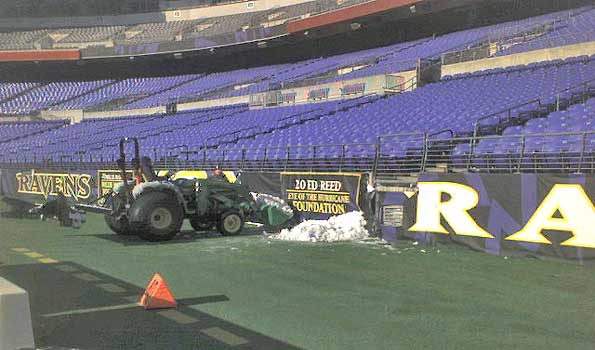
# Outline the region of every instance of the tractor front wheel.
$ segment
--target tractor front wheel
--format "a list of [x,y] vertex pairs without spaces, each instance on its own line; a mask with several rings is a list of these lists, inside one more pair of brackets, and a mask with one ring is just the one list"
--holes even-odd
[[184,218],[184,212],[182,207],[172,195],[161,192],[146,192],[134,201],[129,211],[129,216],[131,225],[141,238],[150,241],[162,241],[171,240],[180,230],[182,226]]
[[217,225],[218,230],[222,235],[227,236],[238,235],[241,231],[244,225],[244,219],[240,212],[234,210],[225,212],[221,215],[220,219]]

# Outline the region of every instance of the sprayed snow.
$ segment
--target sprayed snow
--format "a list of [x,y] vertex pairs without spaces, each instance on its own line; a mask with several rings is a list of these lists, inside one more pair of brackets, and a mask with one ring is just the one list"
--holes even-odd
[[350,212],[345,214],[332,217],[327,220],[308,220],[303,222],[290,230],[284,229],[278,234],[270,236],[272,239],[289,241],[320,242],[354,241],[368,238],[369,234],[365,227],[366,222],[362,212]]
[[288,214],[293,215],[293,211],[291,207],[282,199],[278,197],[267,194],[255,194],[254,196],[257,203],[261,205],[269,205],[277,208]]

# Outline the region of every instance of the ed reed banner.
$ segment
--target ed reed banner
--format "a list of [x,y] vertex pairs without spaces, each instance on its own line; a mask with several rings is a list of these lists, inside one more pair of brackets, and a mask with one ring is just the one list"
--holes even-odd
[[549,256],[582,261],[595,258],[595,177],[582,175],[570,175],[562,176],[534,174],[421,174],[418,184],[418,192],[406,204],[405,236],[423,241],[452,241],[494,254],[515,254]]
[[362,174],[352,173],[318,173],[296,172],[281,172],[281,180],[282,198],[289,203],[299,212],[302,217],[307,218],[325,219],[331,216],[344,214],[351,211],[361,210],[359,201],[360,197]]

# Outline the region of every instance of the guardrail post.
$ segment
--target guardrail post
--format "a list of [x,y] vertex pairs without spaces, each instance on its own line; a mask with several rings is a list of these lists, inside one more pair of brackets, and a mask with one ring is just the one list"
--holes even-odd
[[521,149],[518,163],[517,168],[519,173],[521,172],[522,162],[522,161],[524,157],[525,151],[526,139],[525,135],[522,135],[521,138]]
[[577,173],[580,173],[582,169],[582,165],[584,161],[584,156],[586,145],[586,133],[583,133],[582,135],[581,146],[581,151],[580,153],[578,166]]
[[345,144],[342,144],[341,147],[342,148],[340,160],[339,167],[339,172],[341,172],[344,164],[345,158],[346,149],[345,148]]
[[560,94],[557,94],[556,97],[556,111],[560,111]]
[[268,148],[264,148],[264,155],[263,160],[261,164],[261,168],[260,171],[263,171],[264,169],[264,167],[266,163],[268,152]]
[[243,169],[244,167],[245,162],[246,158],[246,149],[244,148],[242,148],[241,155],[241,160],[240,169]]
[[374,158],[371,177],[373,181],[374,184],[376,179],[377,174],[377,170],[380,156],[381,138],[383,137],[379,136],[376,141],[375,150],[375,156]]
[[476,120],[474,124],[474,129],[471,142],[470,148],[470,152],[472,155],[475,147],[475,146],[477,135],[478,137],[479,129],[478,131],[479,125],[479,120]]
[[425,171],[428,157],[428,153],[429,147],[428,142],[429,144],[429,139],[426,133],[424,133],[423,135],[423,139],[422,158],[422,162],[420,168],[420,172],[424,172]]
[[470,144],[470,149],[466,162],[466,169],[468,172],[471,168],[472,160],[473,159],[474,149],[475,137],[474,137],[469,140]]
[[287,170],[288,165],[290,157],[290,146],[287,146],[286,150],[286,154],[284,166],[284,170]]

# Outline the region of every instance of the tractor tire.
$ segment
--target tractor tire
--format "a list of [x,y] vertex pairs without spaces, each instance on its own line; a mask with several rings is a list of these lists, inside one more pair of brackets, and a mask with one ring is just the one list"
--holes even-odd
[[126,218],[122,218],[118,221],[113,215],[105,214],[104,218],[107,225],[113,232],[119,235],[134,235],[137,233],[132,230]]
[[240,212],[233,210],[224,212],[221,216],[217,224],[217,228],[220,233],[225,236],[232,236],[240,234],[245,222],[243,217]]
[[150,241],[164,241],[171,240],[180,230],[182,226],[184,218],[184,210],[177,200],[171,194],[160,192],[146,192],[136,199],[129,210],[129,220],[132,227],[142,239]]
[[113,232],[119,235],[134,235],[137,233],[134,232],[129,224],[128,220],[124,217],[118,220],[115,216],[120,216],[114,213],[120,213],[125,210],[123,201],[120,194],[115,194],[107,198],[103,206],[106,207],[111,208],[113,214],[106,214],[104,218],[107,225]]
[[211,229],[214,225],[214,223],[209,221],[205,221],[202,217],[192,217],[189,219],[191,227],[196,231],[202,232],[203,231],[207,231]]

